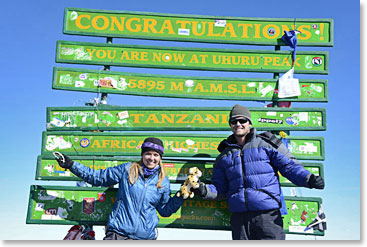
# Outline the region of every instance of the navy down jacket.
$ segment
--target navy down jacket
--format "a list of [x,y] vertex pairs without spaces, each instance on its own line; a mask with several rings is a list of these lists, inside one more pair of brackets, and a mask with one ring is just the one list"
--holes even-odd
[[104,170],[93,170],[75,161],[70,170],[76,175],[92,185],[99,186],[110,186],[118,183],[119,185],[116,202],[114,203],[113,208],[108,220],[107,227],[107,231],[113,231],[126,236],[132,239],[154,239],[156,235],[155,229],[159,221],[156,209],[162,217],[168,217],[179,209],[184,202],[182,198],[177,196],[171,197],[170,184],[167,176],[162,182],[162,188],[156,188],[159,174],[159,169],[146,179],[140,174],[137,181],[134,185],[129,183],[128,179],[131,163],[127,163],[114,167],[108,168]]
[[219,200],[226,197],[230,212],[237,212],[260,211],[279,209],[281,206],[281,190],[278,175],[278,171],[295,185],[307,187],[307,182],[311,174],[300,164],[288,150],[284,144],[281,144],[279,148],[275,148],[273,145],[256,135],[256,131],[253,127],[246,138],[243,148],[237,144],[234,135],[229,136],[227,139],[222,141],[218,147],[218,149],[221,153],[217,158],[213,168],[212,184],[207,185],[208,193],[204,199],[214,199]]

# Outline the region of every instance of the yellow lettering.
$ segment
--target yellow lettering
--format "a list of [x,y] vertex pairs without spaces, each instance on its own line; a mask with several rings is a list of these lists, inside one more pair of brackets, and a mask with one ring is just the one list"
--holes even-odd
[[293,65],[300,67],[301,65],[297,62],[301,59],[298,57],[297,59],[297,56],[294,63],[296,63]]
[[282,62],[281,65],[282,66],[284,66],[285,63],[287,66],[291,66],[291,63],[290,65],[289,61],[287,57],[285,57]]
[[143,32],[149,32],[148,30],[149,28],[152,32],[153,33],[158,33],[156,29],[155,28],[156,23],[157,25],[157,21],[154,19],[148,19],[144,18],[143,21],[144,19],[144,27]]
[[136,141],[132,140],[131,140],[127,142],[127,148],[132,149],[134,149],[136,146]]
[[248,27],[251,27],[252,29],[253,25],[251,24],[238,24],[239,27],[243,27],[243,33],[241,37],[242,38],[249,38],[248,33]]
[[89,54],[91,57],[92,58],[93,58],[93,54],[95,51],[95,50],[94,48],[92,52],[91,49],[87,48],[87,50]]
[[214,33],[214,25],[215,23],[213,22],[207,23],[209,24],[208,33],[207,37],[208,36],[220,36],[220,34],[218,33]]
[[228,87],[229,91],[228,89],[228,93],[235,93],[237,91],[236,84],[229,84]]
[[261,24],[254,24],[255,28],[255,34],[254,38],[261,38],[260,33],[260,28]]
[[177,19],[176,24],[181,24],[181,28],[180,26],[181,29],[186,29],[186,24],[190,24],[190,21],[178,20]]
[[297,38],[301,40],[306,40],[310,38],[311,38],[311,32],[308,30],[310,30],[310,26],[304,25],[302,25],[298,27],[298,30],[302,33],[298,35]]
[[133,114],[133,113],[129,115],[132,117],[134,117],[134,119],[133,123],[140,123],[140,118],[144,116],[144,114]]
[[76,26],[80,29],[86,29],[90,28],[90,25],[84,26],[81,24],[81,19],[84,18],[88,18],[86,19],[90,20],[90,16],[88,15],[81,15],[79,16],[78,16],[75,22]]
[[247,64],[245,65],[250,65],[249,58],[248,56],[241,56],[241,65]]
[[274,57],[273,60],[273,65],[276,66],[280,66],[280,62],[279,64],[280,60],[280,57]]
[[125,17],[120,17],[121,22],[120,23],[116,16],[111,16],[111,25],[110,30],[115,30],[115,26],[117,27],[119,31],[123,31],[124,29],[124,25]]
[[111,142],[111,146],[112,150],[114,148],[120,148],[119,145],[119,141],[117,140],[112,140]]
[[99,50],[96,52],[96,56],[101,59],[106,57],[106,51],[104,50]]
[[203,27],[203,31],[202,29],[201,33],[198,33],[198,23],[200,22],[196,21],[192,21],[192,31],[193,35],[197,36],[201,36],[205,34],[206,27],[206,23],[208,22],[201,22],[201,27]]
[[170,118],[167,114],[161,114],[162,119],[162,123],[165,123],[166,121],[173,124],[174,122],[174,114],[170,114]]
[[126,21],[126,28],[128,31],[135,32],[140,32],[141,30],[141,24],[137,24],[136,23],[135,28],[136,29],[132,28],[131,24],[134,20],[135,21],[139,23],[140,23],[140,18],[133,17],[135,18],[131,18]]
[[196,54],[193,54],[191,59],[190,62],[191,63],[199,63],[198,59]]
[[216,92],[222,93],[222,86],[224,85],[220,84],[216,85],[211,83],[210,86],[210,92],[213,92],[218,93]]
[[195,88],[194,91],[197,92],[197,91],[204,92],[204,89],[202,84],[200,83],[198,83]]
[[210,123],[215,123],[219,124],[219,119],[220,115],[219,114],[215,114],[215,119],[214,116],[211,114],[206,114],[206,119],[207,121],[205,122]]
[[128,51],[123,51],[122,55],[121,56],[120,60],[130,60],[129,53]]
[[273,57],[264,57],[264,65],[266,65],[264,66],[269,65],[270,62],[271,64],[272,58]]
[[187,121],[189,120],[183,121],[187,118],[188,114],[177,114],[177,117],[181,117],[175,122],[178,123],[189,123],[189,121]]
[[106,148],[107,147],[105,146],[110,144],[110,140],[102,140],[102,148]]
[[230,34],[230,37],[237,37],[237,36],[233,28],[233,27],[232,23],[227,23],[227,24],[221,36],[224,37],[225,37],[227,32],[231,33]]
[[161,30],[160,29],[159,33],[164,33],[164,30],[168,29],[166,30],[168,30],[168,34],[175,34],[175,32],[173,30],[172,24],[170,20],[166,19],[168,20],[166,20],[163,22]]
[[191,123],[194,123],[194,121],[198,121],[200,123],[204,123],[204,120],[202,118],[200,114],[195,114],[192,120],[191,119]]
[[93,144],[92,144],[91,148],[98,147],[96,148],[101,148],[101,146],[98,140],[94,140]]
[[183,91],[183,82],[175,83],[177,82],[171,81],[171,89],[169,90],[174,91]]
[[[107,29],[109,25],[109,21],[107,17],[103,16],[97,16],[92,19],[92,27],[96,29],[97,30],[103,30]],[[103,24],[100,28],[97,24],[99,19],[103,20],[102,23]]]
[[221,55],[220,57],[219,55],[217,60],[217,55],[213,55],[213,63],[216,64],[220,64],[221,62]]
[[[258,65],[260,61],[260,59],[258,55],[257,57],[251,56],[251,64],[254,65]],[[254,60],[256,59],[256,61],[257,59],[256,64]]]
[[145,122],[145,123],[149,123],[151,121],[154,123],[160,123],[158,119],[155,114],[150,114]]

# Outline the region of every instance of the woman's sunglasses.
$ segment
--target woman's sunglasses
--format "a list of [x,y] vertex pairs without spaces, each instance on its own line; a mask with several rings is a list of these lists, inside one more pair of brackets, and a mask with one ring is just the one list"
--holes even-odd
[[248,122],[249,120],[246,118],[242,118],[244,119],[234,119],[229,121],[230,124],[233,125],[237,124],[238,121],[240,124],[244,124]]

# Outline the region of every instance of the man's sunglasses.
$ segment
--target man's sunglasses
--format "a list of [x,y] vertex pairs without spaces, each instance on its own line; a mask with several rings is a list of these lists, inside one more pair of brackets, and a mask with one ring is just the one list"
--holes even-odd
[[248,122],[249,120],[246,118],[242,118],[244,119],[233,119],[228,122],[232,125],[238,124],[237,123],[238,121],[240,124],[244,124]]

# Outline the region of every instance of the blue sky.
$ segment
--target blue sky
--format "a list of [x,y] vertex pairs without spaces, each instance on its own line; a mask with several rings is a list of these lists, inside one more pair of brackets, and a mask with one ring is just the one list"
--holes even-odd
[[[291,107],[325,107],[327,111],[327,130],[323,132],[293,132],[292,134],[300,136],[312,135],[325,137],[326,157],[324,164],[326,187],[323,191],[304,189],[297,189],[297,196],[322,197],[328,224],[328,228],[324,237],[316,237],[325,240],[360,240],[360,62],[360,2],[355,0],[347,2],[328,0],[273,1],[267,0],[248,1],[238,0],[202,0],[169,1],[163,0],[108,1],[86,0],[75,1],[65,0],[51,1],[41,0],[29,1],[24,0],[4,1],[0,18],[2,38],[1,43],[1,68],[2,88],[1,101],[0,142],[2,203],[0,211],[2,228],[1,239],[22,239],[43,240],[62,239],[71,226],[41,225],[25,225],[30,184],[51,185],[74,185],[60,182],[35,181],[36,160],[41,151],[41,135],[46,127],[46,106],[82,106],[98,95],[91,93],[51,90],[53,66],[95,69],[101,68],[97,66],[55,64],[56,40],[95,42],[106,43],[105,38],[66,35],[62,33],[64,9],[70,7],[96,9],[221,16],[279,18],[334,18],[334,47],[298,47],[298,51],[328,51],[330,56],[329,75],[295,75],[300,79],[329,79],[329,103],[293,103]],[[108,103],[113,105],[138,106],[184,106],[197,107],[232,106],[237,103],[252,107],[261,107],[265,105],[259,102],[176,99],[117,95],[109,95]],[[119,71],[143,73],[202,76],[219,77],[239,77],[248,78],[255,77],[272,78],[272,74],[256,75],[252,73],[188,71],[128,68],[119,68]],[[230,232],[168,229],[160,229],[160,239],[184,239],[227,240],[231,239]],[[268,47],[252,47],[241,45],[230,45],[121,39],[114,39],[114,43],[170,46],[252,49],[273,49]],[[316,239],[308,236],[287,235],[287,239]],[[97,238],[103,239],[102,229],[96,228]],[[285,194],[290,196],[290,191],[286,187]]]

